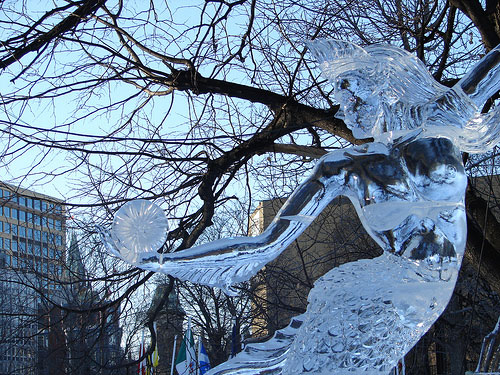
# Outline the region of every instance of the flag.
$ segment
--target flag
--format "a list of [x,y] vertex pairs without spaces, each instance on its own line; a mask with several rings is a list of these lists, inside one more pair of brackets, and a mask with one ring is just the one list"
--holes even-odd
[[188,323],[188,328],[185,334],[180,347],[179,352],[175,361],[175,367],[179,375],[195,375],[196,371],[195,355],[194,340],[191,331],[191,321],[189,318]]
[[241,343],[240,328],[239,319],[236,317],[234,317],[233,320],[232,336],[231,345],[231,354],[230,356],[231,358],[235,356],[241,351]]
[[156,368],[157,367],[159,362],[158,343],[158,337],[156,327],[156,322],[154,322],[153,325],[154,333],[155,331],[156,343],[155,348],[151,356],[151,363],[154,368]]
[[[146,370],[147,364],[145,356],[143,360],[139,362],[138,367],[138,375],[146,375]],[[142,338],[139,351],[139,358],[141,358],[145,353],[145,348],[144,335],[144,331],[142,334]]]
[[199,375],[204,375],[211,368],[208,355],[202,342],[201,336],[199,340],[198,357],[198,361]]

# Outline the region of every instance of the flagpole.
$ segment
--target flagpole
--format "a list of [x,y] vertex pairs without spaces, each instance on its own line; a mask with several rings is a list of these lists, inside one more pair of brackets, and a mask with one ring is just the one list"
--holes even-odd
[[193,341],[193,345],[191,345],[191,338],[194,341],[194,338],[191,327],[191,317],[188,317],[188,326],[187,335],[186,350],[187,354],[186,357],[188,360],[188,365],[190,370],[188,371],[189,375],[197,375],[196,374],[196,369],[193,370],[195,370],[194,374],[193,374],[191,365],[194,361],[195,366],[196,364],[196,353],[192,353],[195,349],[194,343]]
[[142,331],[142,335],[139,354],[138,374],[139,375],[143,375],[143,361],[141,358],[143,355],[145,350],[144,345],[145,347],[144,334],[144,328]]
[[196,375],[200,375],[201,374],[200,363],[201,345],[201,341],[202,337],[200,335],[198,343],[198,351],[197,358]]
[[173,352],[172,357],[171,366],[171,370],[170,375],[174,375],[173,374],[175,359],[175,355],[176,347],[177,335],[175,335],[174,338]]
[[199,371],[198,375],[202,375],[206,373],[211,368],[210,365],[210,361],[207,353],[205,349],[203,344],[203,340],[202,336],[199,337],[198,348],[198,371]]
[[[153,369],[154,370],[159,364],[159,360],[158,343],[157,324],[156,322],[153,322],[153,328],[156,340],[155,341],[155,345],[154,350],[151,356],[151,365]],[[153,371],[154,373],[157,371]]]

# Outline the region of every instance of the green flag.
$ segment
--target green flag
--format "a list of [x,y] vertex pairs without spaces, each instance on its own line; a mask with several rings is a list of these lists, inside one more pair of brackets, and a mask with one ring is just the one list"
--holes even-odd
[[175,361],[175,367],[179,375],[196,375],[196,361],[195,354],[194,339],[191,332],[191,322],[189,318],[188,323],[188,328],[185,334],[180,347],[179,352]]

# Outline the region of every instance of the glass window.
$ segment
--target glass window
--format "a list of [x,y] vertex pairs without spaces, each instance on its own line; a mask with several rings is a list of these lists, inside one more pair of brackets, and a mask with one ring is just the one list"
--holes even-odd
[[0,232],[3,232],[3,223],[4,222],[0,221]]
[[43,247],[43,256],[48,257],[48,248],[45,244]]
[[52,229],[54,229],[54,220],[53,218],[49,218],[48,221],[48,227]]
[[48,242],[48,233],[44,231],[42,233],[42,242],[46,242],[44,243]]
[[31,224],[33,221],[33,214],[31,212],[27,212],[26,215],[26,222]]
[[11,218],[16,219],[18,218],[18,214],[17,209],[13,208],[11,208]]
[[8,207],[3,207],[3,212],[4,210],[3,215],[6,217],[10,217],[10,208]]
[[27,246],[27,250],[28,254],[33,255],[34,255],[33,250],[33,244],[30,242],[28,242]]
[[47,227],[47,217],[42,217],[42,225],[43,227]]
[[10,239],[4,238],[4,249],[10,250],[9,249],[11,248],[10,243]]
[[49,248],[49,254],[50,258],[55,258],[55,252],[54,248]]
[[10,192],[7,190],[3,190],[3,198],[7,198],[6,199],[10,198]]
[[62,230],[62,221],[60,220],[55,220],[55,228],[58,230]]
[[40,241],[41,239],[41,232],[39,230],[35,230],[35,239],[36,241]]
[[39,244],[35,244],[34,247],[35,251],[35,255],[40,256],[41,256],[41,248]]
[[4,233],[10,233],[10,224],[6,222],[4,222]]
[[40,210],[41,208],[41,203],[39,199],[34,199],[33,202],[33,208],[37,210]]
[[26,228],[22,226],[19,226],[19,237],[26,238]]
[[33,238],[33,230],[32,228],[28,228],[27,231],[27,238],[32,240]]
[[47,273],[47,263],[44,262],[43,265],[43,272],[46,273]]
[[43,201],[41,201],[41,210],[44,212],[48,211],[47,210],[47,202]]
[[26,242],[22,241],[19,241],[19,251],[20,251],[24,253],[26,253]]
[[56,245],[58,246],[62,246],[62,237],[61,235],[57,235],[56,238]]
[[3,196],[3,189],[0,189],[0,198],[4,197]]
[[19,220],[22,222],[26,222],[26,212],[21,210],[19,210]]
[[18,226],[15,224],[11,224],[11,233],[15,236],[19,235],[18,234]]
[[55,212],[58,214],[62,214],[62,206],[60,205],[56,205],[55,208]]
[[26,197],[26,206],[30,208],[33,208],[33,199],[28,197]]
[[0,237],[0,249],[3,249],[3,237]]
[[13,268],[17,268],[18,264],[17,259],[17,257],[12,257],[12,264],[11,264]]
[[40,216],[35,214],[34,215],[34,224],[40,226],[41,224]]
[[19,205],[26,206],[26,198],[22,196],[20,196],[19,199]]
[[11,243],[11,247],[12,251],[15,251],[15,253],[18,249],[18,244],[16,240],[12,240]]

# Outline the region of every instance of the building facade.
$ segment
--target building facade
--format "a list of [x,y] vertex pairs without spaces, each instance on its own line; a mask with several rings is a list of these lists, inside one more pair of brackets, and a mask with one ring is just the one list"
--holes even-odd
[[67,283],[64,293],[64,306],[69,310],[75,310],[88,311],[84,313],[67,313],[62,320],[65,337],[65,349],[66,361],[64,365],[66,373],[74,375],[118,375],[123,373],[124,369],[116,367],[124,361],[124,354],[121,348],[122,329],[120,325],[120,305],[114,305],[105,309],[99,309],[100,306],[109,304],[105,296],[101,296],[93,289],[85,268],[78,240],[76,234],[72,232],[70,244],[66,256],[66,267],[63,274]]
[[[158,353],[160,358],[158,366],[155,370],[155,374],[162,375],[169,375],[171,370],[172,358],[175,358],[179,350],[183,335],[183,324],[186,314],[180,303],[175,288],[170,291],[167,300],[160,311],[158,311],[155,317]],[[168,291],[168,284],[157,284],[152,300],[151,305],[147,313],[149,317],[154,313],[166,292]],[[177,336],[176,355],[173,355],[175,336]]]
[[21,189],[0,182],[0,248],[2,252],[2,264],[10,269],[33,273],[40,276],[43,281],[41,288],[48,293],[59,287],[58,280],[62,277],[64,260],[66,222],[63,201],[56,198],[51,197],[25,189]]
[[1,271],[0,290],[0,329],[2,333],[0,340],[0,374],[8,374],[39,375],[48,373],[52,365],[58,362],[54,355],[64,355],[59,349],[64,346],[61,327],[57,322],[57,318],[48,300],[57,301],[63,275],[66,235],[66,222],[64,208],[64,201],[26,189],[22,189],[5,183],[0,183],[0,267]]

